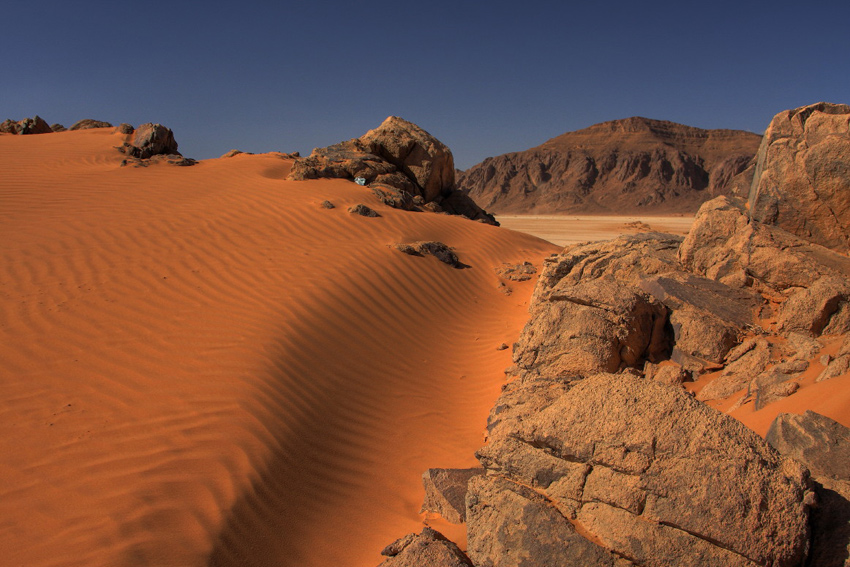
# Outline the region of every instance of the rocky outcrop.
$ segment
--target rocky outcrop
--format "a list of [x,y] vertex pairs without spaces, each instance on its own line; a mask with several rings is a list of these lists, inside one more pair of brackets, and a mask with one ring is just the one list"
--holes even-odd
[[489,158],[457,176],[458,187],[483,207],[493,212],[526,214],[623,212],[636,210],[660,212],[694,212],[705,200],[731,192],[733,177],[746,170],[758,148],[761,137],[749,132],[726,130],[704,130],[664,121],[635,117],[595,125],[580,131],[566,133],[530,150]]
[[0,123],[0,133],[16,134],[21,135],[37,134],[52,133],[53,131],[49,124],[43,119],[37,115],[32,118],[25,118],[16,122],[10,119],[8,119]]
[[[792,460],[783,458],[758,436],[733,419],[698,402],[682,390],[626,375],[598,374],[561,388],[561,393],[530,396],[521,411],[499,410],[500,404],[490,413],[490,441],[477,455],[486,469],[501,480],[482,479],[471,482],[467,505],[470,559],[477,565],[510,565],[518,562],[498,563],[502,547],[513,550],[516,557],[530,557],[530,564],[565,564],[578,559],[567,555],[548,562],[551,548],[538,540],[556,538],[560,554],[572,552],[562,541],[584,539],[579,551],[594,558],[587,565],[611,565],[611,553],[638,565],[752,565],[799,566],[805,557],[809,541],[808,514],[811,486],[806,469]],[[525,531],[519,525],[512,536],[507,519],[519,517],[532,510]],[[476,547],[477,532],[499,542]],[[539,383],[537,389],[551,390],[549,384]],[[482,507],[490,517],[479,521]],[[544,522],[552,527],[534,526],[532,521]]]
[[178,145],[171,130],[161,124],[145,123],[134,130],[132,142],[126,142],[118,149],[129,156],[143,160],[159,155],[172,156],[182,156],[178,151]]
[[674,236],[655,233],[644,233],[611,240],[568,247],[559,255],[547,259],[533,296],[529,322],[524,328],[514,351],[514,361],[520,374],[565,377],[601,371],[612,372],[628,367],[642,369],[646,362],[656,363],[672,358],[689,371],[700,370],[711,363],[718,363],[737,342],[738,336],[753,320],[753,314],[763,300],[747,290],[737,290],[719,282],[697,277],[681,269],[676,254],[681,240]]
[[850,133],[850,105],[822,103],[781,112],[774,117],[766,131],[758,152],[758,162],[749,194],[749,207],[752,218],[762,223],[775,225],[802,238],[846,254],[850,249]]
[[408,210],[429,210],[459,215],[496,225],[495,220],[465,195],[455,191],[454,165],[452,153],[444,144],[413,123],[391,115],[377,128],[369,131],[361,137],[322,148],[316,148],[309,156],[297,159],[288,178],[298,180],[324,178],[362,179],[361,183],[373,188],[377,197],[387,205]]
[[482,475],[484,471],[480,468],[471,468],[467,469],[428,469],[422,476],[423,486],[426,493],[420,513],[437,513],[449,522],[459,524],[465,521],[466,506],[465,502],[469,481],[474,477]]
[[83,119],[73,124],[69,129],[73,131],[76,130],[90,129],[101,128],[110,128],[114,126],[111,123],[92,119]]
[[443,535],[426,526],[420,534],[411,533],[397,540],[385,548],[380,554],[389,557],[378,566],[380,567],[473,567],[468,558],[453,542],[447,540]]
[[818,505],[812,510],[813,542],[808,565],[823,567],[850,567],[850,466],[850,429],[826,417],[808,410],[804,415],[780,414],[771,425],[766,437],[767,442],[784,455],[803,463],[811,472],[815,480],[815,489],[818,496]]

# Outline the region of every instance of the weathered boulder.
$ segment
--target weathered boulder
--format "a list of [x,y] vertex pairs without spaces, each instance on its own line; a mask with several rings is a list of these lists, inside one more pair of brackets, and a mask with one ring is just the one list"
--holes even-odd
[[79,121],[78,121],[71,126],[68,130],[81,130],[85,129],[106,128],[110,128],[114,126],[111,123],[92,119],[84,119]]
[[440,514],[447,522],[459,524],[465,522],[465,501],[469,480],[484,473],[482,468],[469,468],[467,469],[428,469],[422,476],[423,485],[425,490],[425,496],[420,513],[429,512]]
[[725,398],[746,387],[754,377],[765,371],[771,359],[771,349],[767,339],[759,338],[742,344],[741,353],[734,353],[733,358],[723,370],[719,376],[710,382],[697,394],[696,398],[701,401],[706,401]]
[[53,132],[61,132],[69,130],[64,126],[63,125],[58,123],[53,123],[50,127]]
[[694,358],[720,364],[728,351],[738,343],[738,337],[744,328],[756,322],[754,316],[758,308],[764,301],[760,296],[746,289],[736,289],[719,282],[683,273],[674,273],[666,276],[651,276],[640,281],[640,287],[671,310],[670,323],[674,332],[675,345],[671,358],[689,369],[696,369],[702,366],[698,362],[693,368]]
[[390,116],[377,128],[369,131],[361,137],[342,142],[323,148],[315,148],[309,156],[296,160],[289,175],[290,179],[298,180],[324,178],[360,179],[374,191],[378,199],[391,206],[407,210],[423,210],[461,215],[490,224],[498,224],[493,217],[485,212],[466,196],[454,190],[454,169],[452,153],[444,144],[416,125],[398,117]]
[[0,132],[5,133],[22,135],[50,133],[53,131],[46,121],[37,115],[32,118],[25,118],[16,122],[10,119],[8,119],[0,123]]
[[765,439],[781,453],[802,463],[812,472],[818,497],[818,505],[812,511],[812,547],[808,565],[820,567],[850,567],[850,464],[850,429],[825,416],[807,410],[804,415],[781,414],[773,421]]
[[171,130],[160,124],[147,123],[134,130],[132,143],[126,142],[118,149],[129,156],[140,159],[148,159],[154,156],[161,155],[169,155],[182,156],[177,150],[178,145]]
[[[518,538],[505,529],[490,532],[490,547],[502,545],[521,558],[520,546],[563,533],[569,520],[580,526],[579,535],[635,564],[651,566],[684,565],[801,566],[809,544],[808,510],[813,498],[807,469],[793,460],[782,457],[763,440],[737,421],[698,402],[682,390],[623,374],[600,374],[557,388],[557,392],[529,396],[537,407],[491,414],[490,442],[477,453],[485,468],[515,485],[496,487],[481,498],[479,485],[489,479],[471,481],[467,504],[470,556],[476,563],[479,551],[473,544],[486,536],[475,533],[478,524],[477,498],[486,502],[489,516],[511,518],[521,511],[544,505],[553,531],[547,532],[546,522],[532,527],[538,535]],[[542,381],[524,387],[551,391],[551,384]],[[526,493],[516,485],[534,489]]]
[[827,276],[819,279],[808,287],[796,291],[783,303],[778,321],[781,328],[789,331],[793,330],[810,332],[815,335],[845,333],[850,331],[850,279],[833,276]]
[[737,287],[750,286],[782,291],[793,287],[808,287],[824,276],[850,277],[850,258],[819,245],[811,243],[780,228],[751,220],[746,212],[742,201],[726,197],[719,197],[705,203],[700,209],[690,230],[679,250],[679,258],[684,268],[693,273]]
[[766,437],[767,442],[785,456],[791,457],[807,466],[815,476],[850,481],[850,429],[827,417],[811,411],[807,411],[802,415],[786,413],[778,415],[771,424]]
[[447,539],[443,535],[429,527],[425,527],[420,534],[411,533],[397,540],[385,548],[380,554],[389,557],[378,566],[380,567],[473,567],[468,557],[452,542]]
[[393,165],[415,184],[418,193],[427,201],[435,201],[439,197],[447,195],[454,187],[454,166],[453,157],[449,149],[441,142],[416,125],[397,116],[390,116],[377,128],[370,130],[359,139],[370,152],[382,158]]
[[475,477],[470,482],[467,497],[467,552],[474,565],[481,567],[514,567],[522,565],[580,565],[584,567],[614,567],[616,557],[609,551],[582,537],[570,521],[561,514],[543,497],[533,491],[518,484],[495,476]]
[[776,225],[802,238],[846,254],[850,248],[850,132],[850,105],[820,103],[781,112],[774,117],[767,129],[758,152],[758,160],[749,196],[750,214],[759,222]]
[[127,135],[133,133],[135,129],[131,124],[125,123],[121,123],[116,129],[117,132],[123,134]]

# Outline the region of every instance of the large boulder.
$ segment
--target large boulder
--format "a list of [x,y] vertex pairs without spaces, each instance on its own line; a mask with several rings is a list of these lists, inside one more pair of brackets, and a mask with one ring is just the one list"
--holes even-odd
[[850,105],[820,103],[781,112],[774,117],[764,135],[758,154],[758,160],[749,196],[750,214],[759,222],[776,225],[805,239],[846,254],[850,248]]
[[[783,457],[743,424],[697,401],[681,389],[622,374],[599,374],[556,388],[557,394],[546,393],[526,397],[536,400],[536,407],[491,414],[490,442],[477,453],[485,468],[513,485],[482,489],[484,479],[471,482],[467,503],[469,554],[475,564],[487,564],[495,554],[481,555],[475,542],[490,536],[489,548],[497,548],[501,537],[516,557],[527,557],[544,542],[574,537],[565,523],[574,524],[580,537],[637,565],[654,566],[750,566],[797,567],[803,564],[809,543],[808,509],[813,500],[808,472],[801,464]],[[542,501],[553,521],[534,523],[535,536],[520,537],[505,528],[485,534],[476,531],[501,525],[498,518],[538,509]],[[478,523],[482,497],[488,506],[487,514],[497,520]],[[538,382],[537,390],[551,390],[551,384]],[[587,564],[606,564],[595,559]]]
[[381,563],[379,567],[472,567],[468,557],[459,549],[457,545],[435,530],[426,526],[420,534],[411,533],[397,540],[385,548],[381,553],[388,558]]
[[803,415],[780,414],[771,425],[766,437],[767,442],[784,455],[794,458],[809,468],[815,480],[815,488],[818,498],[818,505],[812,512],[812,547],[808,565],[820,567],[850,567],[850,464],[850,429],[827,417],[807,410]]
[[141,159],[147,159],[159,155],[181,155],[178,151],[178,145],[171,130],[161,124],[147,123],[138,127],[133,134],[132,142],[127,142],[119,149],[128,155]]
[[737,287],[749,286],[779,291],[797,287],[806,288],[824,276],[850,277],[850,258],[790,233],[781,228],[754,221],[748,215],[743,201],[721,196],[705,203],[700,209],[690,230],[679,250],[679,258],[684,268],[696,274]]
[[390,116],[377,128],[369,131],[361,137],[342,142],[323,148],[315,148],[308,157],[296,159],[288,178],[296,180],[327,178],[358,179],[372,189],[380,200],[393,207],[408,210],[428,210],[459,215],[490,224],[498,224],[493,217],[475,204],[470,198],[454,189],[455,173],[452,153],[444,144],[416,125],[398,117]]
[[455,182],[453,157],[448,147],[415,124],[395,116],[390,116],[377,128],[370,130],[359,139],[371,152],[392,164],[415,184],[418,193],[427,201],[433,201],[451,192]]

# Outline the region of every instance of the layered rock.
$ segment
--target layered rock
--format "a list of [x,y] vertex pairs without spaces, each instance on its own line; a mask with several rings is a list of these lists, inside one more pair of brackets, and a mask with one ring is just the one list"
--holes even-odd
[[731,193],[733,178],[747,168],[759,146],[760,136],[748,132],[729,130],[703,130],[669,122],[636,117],[594,125],[581,131],[566,133],[530,150],[490,158],[458,175],[458,187],[486,209],[499,213],[619,213],[636,210],[660,212],[695,212],[702,202],[718,195]]
[[850,248],[850,106],[842,104],[819,103],[779,113],[774,117],[766,131],[758,152],[758,160],[749,194],[749,206],[752,217],[759,222],[776,225],[802,238],[846,254]]
[[[805,557],[809,542],[808,511],[812,499],[807,469],[793,461],[782,457],[758,436],[733,419],[698,402],[682,390],[626,375],[598,374],[573,383],[556,396],[533,397],[520,411],[491,412],[490,442],[477,453],[486,470],[502,479],[485,478],[471,483],[467,503],[470,559],[477,565],[516,565],[523,555],[530,564],[612,565],[615,555],[638,565],[747,565],[799,566]],[[527,531],[518,526],[511,532],[507,518],[527,517]],[[499,542],[486,544],[486,534],[495,534]],[[513,550],[513,556],[503,559],[504,549]],[[585,540],[576,546],[565,543],[573,540]],[[533,521],[551,525],[544,529]],[[543,382],[536,389],[550,389]]]
[[360,179],[375,190],[378,198],[388,205],[408,210],[429,210],[461,215],[490,224],[496,224],[494,219],[463,194],[455,191],[454,164],[450,150],[441,142],[416,125],[398,117],[390,116],[377,128],[369,131],[361,137],[322,148],[316,148],[309,156],[295,160],[289,177],[296,180],[326,178]]

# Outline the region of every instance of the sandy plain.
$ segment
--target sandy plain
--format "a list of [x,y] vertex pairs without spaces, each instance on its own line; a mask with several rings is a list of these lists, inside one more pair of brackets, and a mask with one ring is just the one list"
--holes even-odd
[[687,234],[694,219],[693,215],[647,216],[577,215],[496,215],[497,219],[503,227],[537,236],[560,246],[565,246],[582,242],[611,239],[622,234],[654,231],[680,235]]
[[[291,162],[276,154],[246,155],[203,161],[194,166],[121,167],[121,135],[101,129],[28,136],[0,135],[0,423],[0,564],[35,566],[375,566],[381,561],[380,548],[406,533],[421,530],[423,518],[463,545],[463,529],[421,516],[421,473],[428,468],[476,466],[473,452],[482,445],[485,419],[505,380],[512,352],[496,348],[515,341],[524,323],[534,282],[503,282],[495,272],[502,264],[528,261],[538,266],[561,247],[530,235],[443,215],[398,211],[378,204],[364,188],[344,180],[286,181]],[[638,220],[657,230],[681,231],[690,218],[674,218],[675,228],[654,217],[598,217],[581,223],[557,221],[554,242],[591,240],[615,233],[643,230]],[[850,426],[850,387],[847,376],[804,387],[782,402],[782,412],[818,409]],[[436,239],[452,246],[468,268],[455,270],[430,257],[409,257],[392,248],[394,243]],[[771,407],[751,415],[743,407],[739,416],[762,434]],[[377,210],[381,218],[365,218],[347,213],[347,207],[362,202]]]

